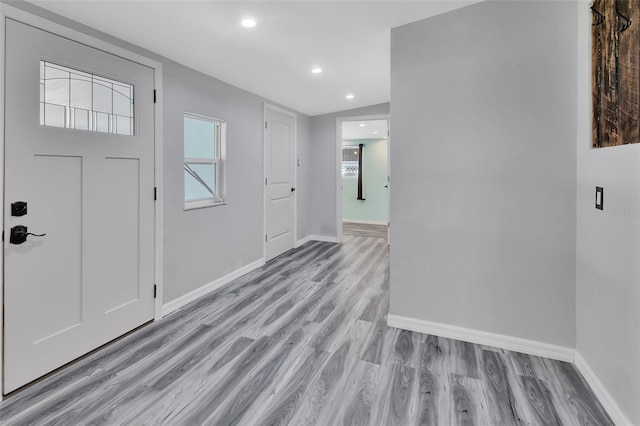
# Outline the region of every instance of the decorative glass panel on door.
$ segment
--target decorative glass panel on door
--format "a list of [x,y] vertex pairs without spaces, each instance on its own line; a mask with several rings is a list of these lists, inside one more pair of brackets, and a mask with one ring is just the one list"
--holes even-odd
[[40,124],[45,126],[126,135],[134,135],[134,90],[133,85],[102,77],[41,60],[40,69]]

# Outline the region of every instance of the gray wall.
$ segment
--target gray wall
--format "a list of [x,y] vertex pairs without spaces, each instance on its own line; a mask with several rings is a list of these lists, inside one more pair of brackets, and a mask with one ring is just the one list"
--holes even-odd
[[392,126],[391,161],[391,314],[468,328],[573,348],[575,341],[576,135],[576,4],[572,2],[499,2],[481,3],[392,30],[391,71]]
[[337,192],[337,161],[336,122],[337,118],[389,114],[390,104],[386,103],[367,107],[311,117],[310,181],[309,186],[310,200],[309,209],[308,234],[333,237],[337,236]]
[[[263,105],[264,99],[170,61],[164,61],[164,268],[165,302],[172,300],[218,278],[235,271],[263,257]],[[227,205],[187,211],[183,211],[183,112],[190,112],[227,120]],[[308,155],[309,136],[309,118],[299,113],[298,124],[301,154]],[[307,194],[305,168],[300,167],[297,195],[302,202]],[[306,220],[301,220],[299,238],[305,237]],[[306,205],[299,205],[298,215],[306,219]]]
[[[578,145],[577,242],[577,334],[576,351],[583,358],[618,404],[633,425],[640,425],[640,192],[640,143],[603,149],[591,149],[591,101],[589,40],[592,19],[587,1],[580,5],[578,68]],[[604,188],[604,211],[597,210],[594,206],[596,185]]]
[[[143,55],[162,63],[164,76],[162,97],[164,110],[163,182],[164,244],[164,304],[263,257],[263,103],[267,100],[198,72],[151,52],[24,2],[11,4],[50,20]],[[183,212],[183,112],[191,112],[227,120],[227,185],[228,205]],[[310,118],[298,112],[298,153],[302,166],[297,169],[298,239],[305,237],[309,227],[310,139]]]

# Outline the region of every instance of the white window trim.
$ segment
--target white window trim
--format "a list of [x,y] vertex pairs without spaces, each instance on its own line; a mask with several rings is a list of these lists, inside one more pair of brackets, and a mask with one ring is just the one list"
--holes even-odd
[[191,118],[211,122],[216,124],[218,141],[213,159],[209,158],[201,158],[185,157],[182,164],[210,164],[215,165],[216,175],[216,185],[213,196],[199,199],[188,200],[184,200],[184,210],[190,210],[218,206],[227,204],[226,195],[226,175],[225,171],[226,149],[226,121],[215,118],[187,112],[183,114],[183,118]]

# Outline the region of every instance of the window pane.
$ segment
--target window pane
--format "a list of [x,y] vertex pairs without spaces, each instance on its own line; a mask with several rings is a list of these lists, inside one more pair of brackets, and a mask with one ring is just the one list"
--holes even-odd
[[108,133],[109,131],[109,124],[110,118],[109,114],[97,112],[94,115],[96,122],[94,127],[96,131],[101,132]]
[[216,123],[211,121],[184,116],[184,154],[185,158],[199,158],[214,159],[216,150],[215,146],[216,142],[215,138],[216,132]]
[[215,170],[216,164],[201,164],[185,163],[185,201],[190,201],[210,198],[214,198],[215,188]]
[[65,107],[63,106],[51,104],[45,104],[44,113],[44,123],[46,126],[59,127],[65,127],[66,123],[65,116]]
[[342,150],[342,161],[345,162],[351,162],[355,161],[356,162],[358,161],[358,157],[359,147],[355,146],[357,147],[343,147]]
[[46,103],[65,106],[69,106],[70,81],[68,72],[65,77],[62,73],[56,71],[55,73],[48,72],[45,74],[55,74],[56,77],[47,78],[44,80],[45,88],[45,94],[44,98]]
[[342,176],[346,178],[355,178],[359,175],[358,174],[359,167],[357,162],[343,162],[342,165]]
[[40,121],[41,125],[128,135],[134,135],[134,111],[133,86],[131,85],[47,62],[40,61]]
[[74,109],[74,128],[80,130],[90,130],[89,111],[84,109]]
[[116,116],[116,133],[121,134],[129,135],[132,134],[131,121],[132,121],[130,118],[121,116]]
[[113,109],[112,98],[113,91],[111,85],[107,85],[107,83],[98,80],[93,82],[93,110],[106,113],[112,113]]
[[80,108],[86,110],[92,110],[92,86],[90,81],[77,79],[71,79],[71,100],[70,105],[75,108]]
[[131,87],[127,87],[119,85],[114,84],[113,99],[113,108],[114,114],[124,117],[132,117],[132,101],[133,97],[131,91]]

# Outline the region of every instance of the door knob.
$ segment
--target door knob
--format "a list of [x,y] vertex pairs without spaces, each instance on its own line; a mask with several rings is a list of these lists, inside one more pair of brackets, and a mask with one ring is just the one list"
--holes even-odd
[[29,233],[27,227],[23,225],[17,225],[12,227],[10,233],[10,243],[18,245],[24,243],[29,235],[37,237],[42,237],[47,234],[39,234]]
[[291,192],[295,192],[296,188],[294,187],[292,187],[291,190]]

